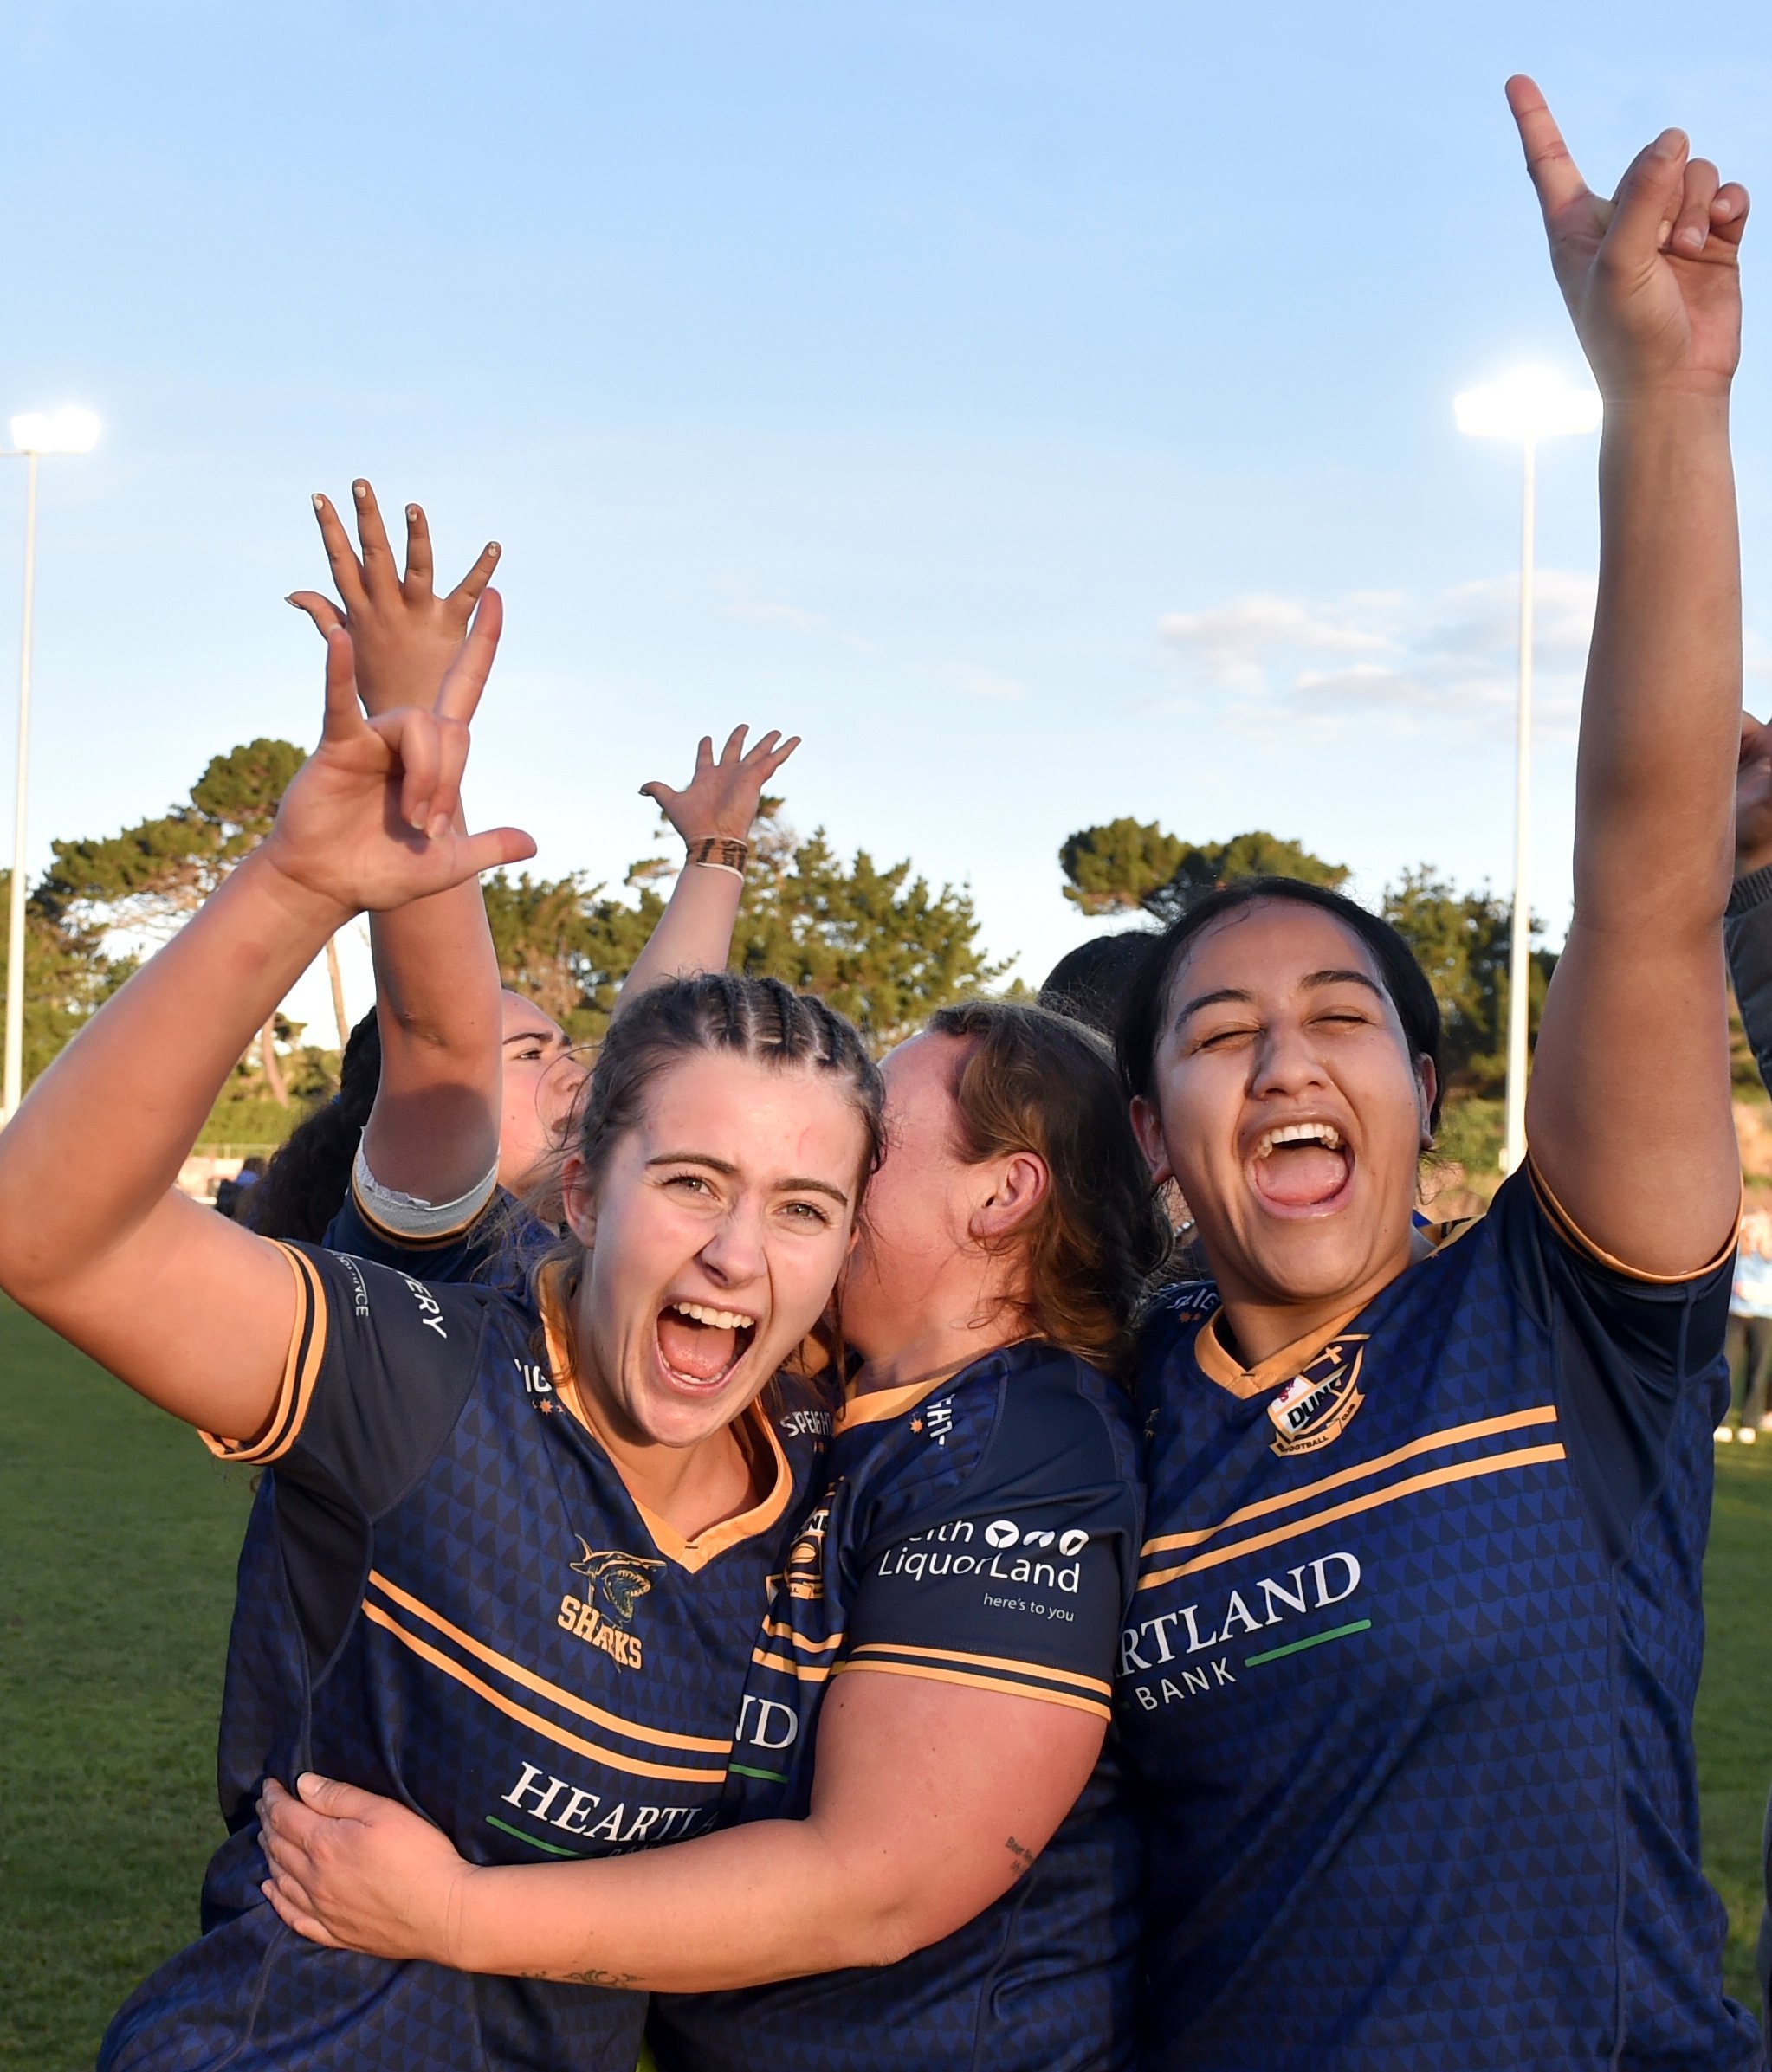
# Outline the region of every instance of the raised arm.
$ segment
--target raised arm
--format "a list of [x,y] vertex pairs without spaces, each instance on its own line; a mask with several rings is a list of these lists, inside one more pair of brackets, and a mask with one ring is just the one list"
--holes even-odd
[[864,1672],[836,1680],[819,1716],[812,1808],[806,1819],[761,1821],[630,1856],[567,1865],[472,1868],[430,1823],[398,1804],[340,1784],[304,1779],[304,1804],[270,1784],[260,1805],[273,1877],[265,1888],[282,1917],[313,1940],[392,1958],[423,1958],[463,1969],[664,1991],[715,1991],[858,1965],[889,1963],[958,1929],[1005,1893],[1044,1847],[1081,1792],[1099,1752],[1105,1728],[1098,1716],[1032,1700]]
[[1555,273],[1606,403],[1601,461],[1601,578],[1578,748],[1574,918],[1544,1010],[1529,1101],[1528,1133],[1534,1167],[1582,1237],[1639,1275],[1684,1278],[1712,1260],[1729,1241],[1739,1203],[1739,1165],[1730,1113],[1722,923],[1731,881],[1731,816],[1741,710],[1741,599],[1728,409],[1741,325],[1737,257],[1749,200],[1670,129],[1637,156],[1609,203],[1587,190],[1534,83],[1517,77],[1507,88],[1543,212]]
[[[500,978],[480,888],[473,880],[370,920],[382,1058],[379,1087],[365,1136],[365,1159],[381,1184],[430,1203],[454,1203],[484,1184],[497,1163],[501,1111],[502,1024]],[[433,550],[422,507],[408,505],[405,572],[398,567],[372,486],[361,479],[352,485],[361,558],[338,513],[323,495],[314,498],[321,535],[342,607],[315,591],[296,592],[289,601],[311,616],[322,634],[345,625],[355,643],[359,695],[371,717],[405,706],[430,707],[462,644],[501,551],[489,543],[454,591],[439,597],[433,586]],[[465,752],[465,736],[445,743],[452,753]]]
[[663,914],[624,984],[624,994],[636,994],[665,979],[726,968],[740,900],[752,828],[758,814],[763,787],[799,745],[799,739],[769,731],[746,752],[747,726],[736,726],[716,760],[710,736],[701,739],[692,779],[681,792],[656,780],[641,787],[641,794],[653,798],[686,845],[686,859]]
[[325,731],[320,746],[289,787],[271,835],[165,947],[98,1013],[39,1081],[0,1140],[0,1286],[60,1333],[171,1414],[230,1439],[255,1436],[278,1397],[295,1308],[292,1268],[276,1247],[176,1192],[176,1175],[239,1054],[330,935],[356,912],[424,895],[534,852],[527,838],[509,829],[467,838],[454,831],[455,780],[444,772],[445,732],[469,719],[496,642],[490,621],[470,638],[430,711],[409,708],[366,722],[358,708],[348,636],[328,636]]

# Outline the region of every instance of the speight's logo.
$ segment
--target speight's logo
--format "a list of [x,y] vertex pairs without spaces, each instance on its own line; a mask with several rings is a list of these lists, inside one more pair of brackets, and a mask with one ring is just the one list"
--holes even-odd
[[1268,1414],[1277,1432],[1271,1450],[1283,1456],[1312,1452],[1332,1443],[1348,1424],[1364,1400],[1358,1385],[1364,1354],[1365,1333],[1333,1341],[1269,1404]]
[[582,1537],[576,1534],[582,1556],[567,1565],[587,1580],[585,1596],[563,1596],[556,1623],[606,1655],[620,1667],[637,1669],[643,1665],[640,1638],[627,1630],[638,1601],[652,1589],[650,1572],[664,1566],[663,1560],[637,1557],[618,1550],[594,1551]]

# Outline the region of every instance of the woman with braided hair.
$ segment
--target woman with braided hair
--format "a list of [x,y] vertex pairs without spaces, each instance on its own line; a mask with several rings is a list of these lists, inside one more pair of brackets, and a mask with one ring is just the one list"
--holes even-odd
[[[433,1284],[314,1246],[274,1243],[184,1200],[172,1182],[248,1034],[351,913],[434,896],[533,848],[513,829],[469,838],[455,815],[461,752],[497,637],[492,592],[432,707],[360,715],[347,632],[329,635],[325,738],[290,787],[270,837],[42,1076],[0,1146],[0,1197],[34,1210],[0,1217],[0,1285],[143,1395],[198,1428],[217,1456],[263,1467],[274,1528],[247,1543],[221,1724],[221,1775],[229,1833],[205,1879],[202,1936],[138,1989],[107,2035],[106,2067],[514,2067],[550,2062],[632,2072],[645,2005],[640,1997],[327,1952],[287,1929],[267,1902],[253,1799],[263,1779],[320,1766],[362,1778],[421,1811],[476,1862],[514,1862],[638,1850],[702,1830],[716,1819],[759,1613],[805,1503],[818,1423],[766,1388],[826,1307],[878,1145],[879,1075],[849,1025],[776,983],[708,975],[649,991],[610,1033],[561,1178],[560,1214],[582,1266],[544,1278],[539,1311],[493,1288]],[[137,1120],[94,1152],[100,1085]],[[73,1152],[83,1178],[45,1188]]]

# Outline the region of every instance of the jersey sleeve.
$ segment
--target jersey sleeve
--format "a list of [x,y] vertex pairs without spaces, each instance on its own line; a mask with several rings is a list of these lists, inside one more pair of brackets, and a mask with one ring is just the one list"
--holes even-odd
[[474,1383],[488,1297],[467,1289],[430,1286],[403,1273],[315,1247],[278,1243],[296,1283],[296,1315],[276,1403],[264,1429],[247,1441],[203,1434],[211,1451],[227,1461],[275,1466],[279,1475],[372,1518],[387,1507],[436,1456]]
[[1626,1552],[1641,1507],[1661,1485],[1675,1419],[1694,1392],[1703,1395],[1706,1434],[1721,1410],[1709,1400],[1720,1384],[1735,1253],[1734,1237],[1717,1258],[1690,1275],[1662,1277],[1638,1272],[1613,1258],[1583,1234],[1529,1163],[1503,1184],[1490,1211],[1508,1268],[1524,1283],[1552,1338],[1556,1363],[1558,1423],[1568,1457],[1603,1546],[1614,1561]]
[[930,1499],[866,1548],[836,1672],[868,1670],[1028,1697],[1109,1718],[1112,1673],[1122,1616],[1134,1584],[1140,1519],[1136,1480],[1116,1404],[1078,1391],[1074,1378],[1088,1372],[1063,1356],[1043,1370],[1006,1376],[994,1429],[973,1471]]

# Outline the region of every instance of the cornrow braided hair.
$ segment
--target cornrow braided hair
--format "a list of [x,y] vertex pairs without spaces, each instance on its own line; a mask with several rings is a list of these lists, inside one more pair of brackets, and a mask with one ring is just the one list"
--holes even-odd
[[[624,1002],[610,1024],[550,1172],[523,1207],[545,1223],[563,1226],[561,1173],[567,1157],[577,1154],[594,1185],[618,1142],[641,1122],[650,1088],[661,1075],[682,1060],[696,1055],[730,1055],[774,1068],[827,1073],[846,1086],[863,1132],[864,1150],[857,1185],[863,1188],[883,1154],[883,1081],[854,1026],[815,996],[800,994],[775,978],[712,972],[667,980]],[[568,1231],[534,1260],[528,1280],[538,1301],[543,1281],[555,1298],[569,1304],[582,1275],[585,1250]]]

